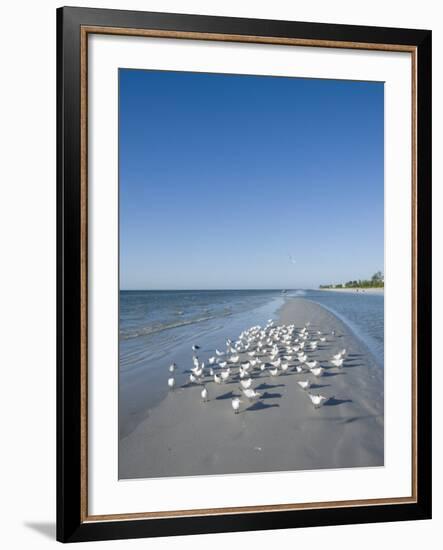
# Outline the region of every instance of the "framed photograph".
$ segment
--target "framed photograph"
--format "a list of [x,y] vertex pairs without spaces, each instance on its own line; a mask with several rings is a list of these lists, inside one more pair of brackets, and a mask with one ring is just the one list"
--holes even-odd
[[431,31],[80,8],[60,8],[57,13],[58,131],[58,456],[57,539],[66,542],[421,519],[431,518]]

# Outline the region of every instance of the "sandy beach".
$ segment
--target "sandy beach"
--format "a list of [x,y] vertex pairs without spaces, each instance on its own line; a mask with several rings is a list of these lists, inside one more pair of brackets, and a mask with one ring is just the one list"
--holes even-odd
[[324,289],[326,288],[320,288],[319,291],[324,292],[332,292],[355,293],[360,293],[367,294],[384,295],[384,288],[330,288]]
[[[276,377],[270,377],[269,371],[253,373],[253,388],[263,393],[261,400],[251,403],[244,399],[239,414],[233,414],[231,400],[234,395],[241,396],[238,380],[234,379],[222,386],[208,381],[209,401],[203,404],[200,397],[201,385],[181,384],[148,413],[145,419],[128,435],[120,440],[119,453],[119,479],[277,471],[305,470],[325,468],[374,467],[383,465],[384,424],[383,419],[383,372],[366,348],[340,320],[322,306],[301,298],[288,298],[279,312],[277,323],[294,324],[298,329],[310,321],[310,331],[335,332],[334,336],[309,355],[327,369],[323,377],[316,378],[311,374],[298,374],[292,368]],[[311,393],[319,393],[331,399],[322,407],[315,410],[306,394],[296,382],[308,378],[312,380]],[[332,355],[344,347],[348,353],[342,370],[334,367],[328,361]],[[165,368],[165,384],[168,375]]]

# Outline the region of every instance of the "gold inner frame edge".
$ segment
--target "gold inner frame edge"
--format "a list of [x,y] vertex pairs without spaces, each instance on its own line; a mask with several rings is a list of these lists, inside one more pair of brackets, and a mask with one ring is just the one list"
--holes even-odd
[[[82,523],[93,522],[200,516],[229,515],[243,513],[252,513],[369,506],[416,503],[418,494],[417,475],[417,293],[417,98],[417,47],[410,45],[397,45],[377,43],[354,42],[225,34],[93,26],[82,26],[80,32],[80,76],[81,98],[80,102],[81,136],[80,226],[81,312],[81,363],[80,367],[81,389],[81,403],[80,436],[81,440],[80,515]],[[88,310],[88,34],[98,34],[194,40],[215,41],[281,45],[400,52],[407,52],[411,54],[411,63],[412,91],[411,98],[412,164],[411,169],[412,203],[411,207],[412,229],[412,418],[411,480],[412,496],[387,498],[288,504],[232,507],[100,515],[88,515],[88,341]]]

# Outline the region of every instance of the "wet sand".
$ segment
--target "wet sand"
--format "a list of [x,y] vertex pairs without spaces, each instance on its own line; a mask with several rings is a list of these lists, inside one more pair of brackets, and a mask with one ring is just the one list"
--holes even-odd
[[[235,378],[223,385],[217,385],[207,377],[209,402],[203,403],[200,397],[201,385],[183,384],[167,395],[130,434],[120,440],[119,455],[119,479],[150,478],[155,477],[302,470],[326,468],[374,467],[383,465],[384,432],[383,411],[383,372],[367,349],[340,320],[320,305],[301,298],[288,298],[275,322],[295,325],[298,329],[310,321],[309,332],[335,333],[314,352],[308,352],[309,359],[317,359],[326,370],[324,376],[316,378],[311,374],[298,374],[291,367],[287,373],[272,378],[268,372],[253,371],[253,388],[264,394],[260,400],[250,404],[244,397],[239,414],[233,414],[231,399],[234,395],[240,396],[239,381]],[[315,409],[305,391],[300,388],[297,380],[312,380],[311,393],[320,393],[330,399],[322,408]],[[329,358],[344,347],[348,353],[342,369],[330,365]],[[169,375],[165,367],[165,385]]]

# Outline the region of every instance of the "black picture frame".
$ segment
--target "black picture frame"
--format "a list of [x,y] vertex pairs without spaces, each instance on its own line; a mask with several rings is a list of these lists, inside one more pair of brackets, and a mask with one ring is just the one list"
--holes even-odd
[[[431,30],[421,30],[221,17],[65,7],[57,9],[57,540],[67,542],[255,530],[426,519],[431,517],[431,211]],[[82,225],[81,157],[82,153],[81,86],[81,28],[85,26],[231,35],[371,44],[398,45],[413,47],[416,53],[416,231],[417,237],[415,253],[416,277],[416,315],[415,324],[417,365],[416,382],[416,478],[417,490],[415,502],[272,511],[141,519],[87,520],[82,513],[82,461],[86,452],[82,443],[82,386],[85,382],[80,367],[82,359],[82,258],[81,243]]]

